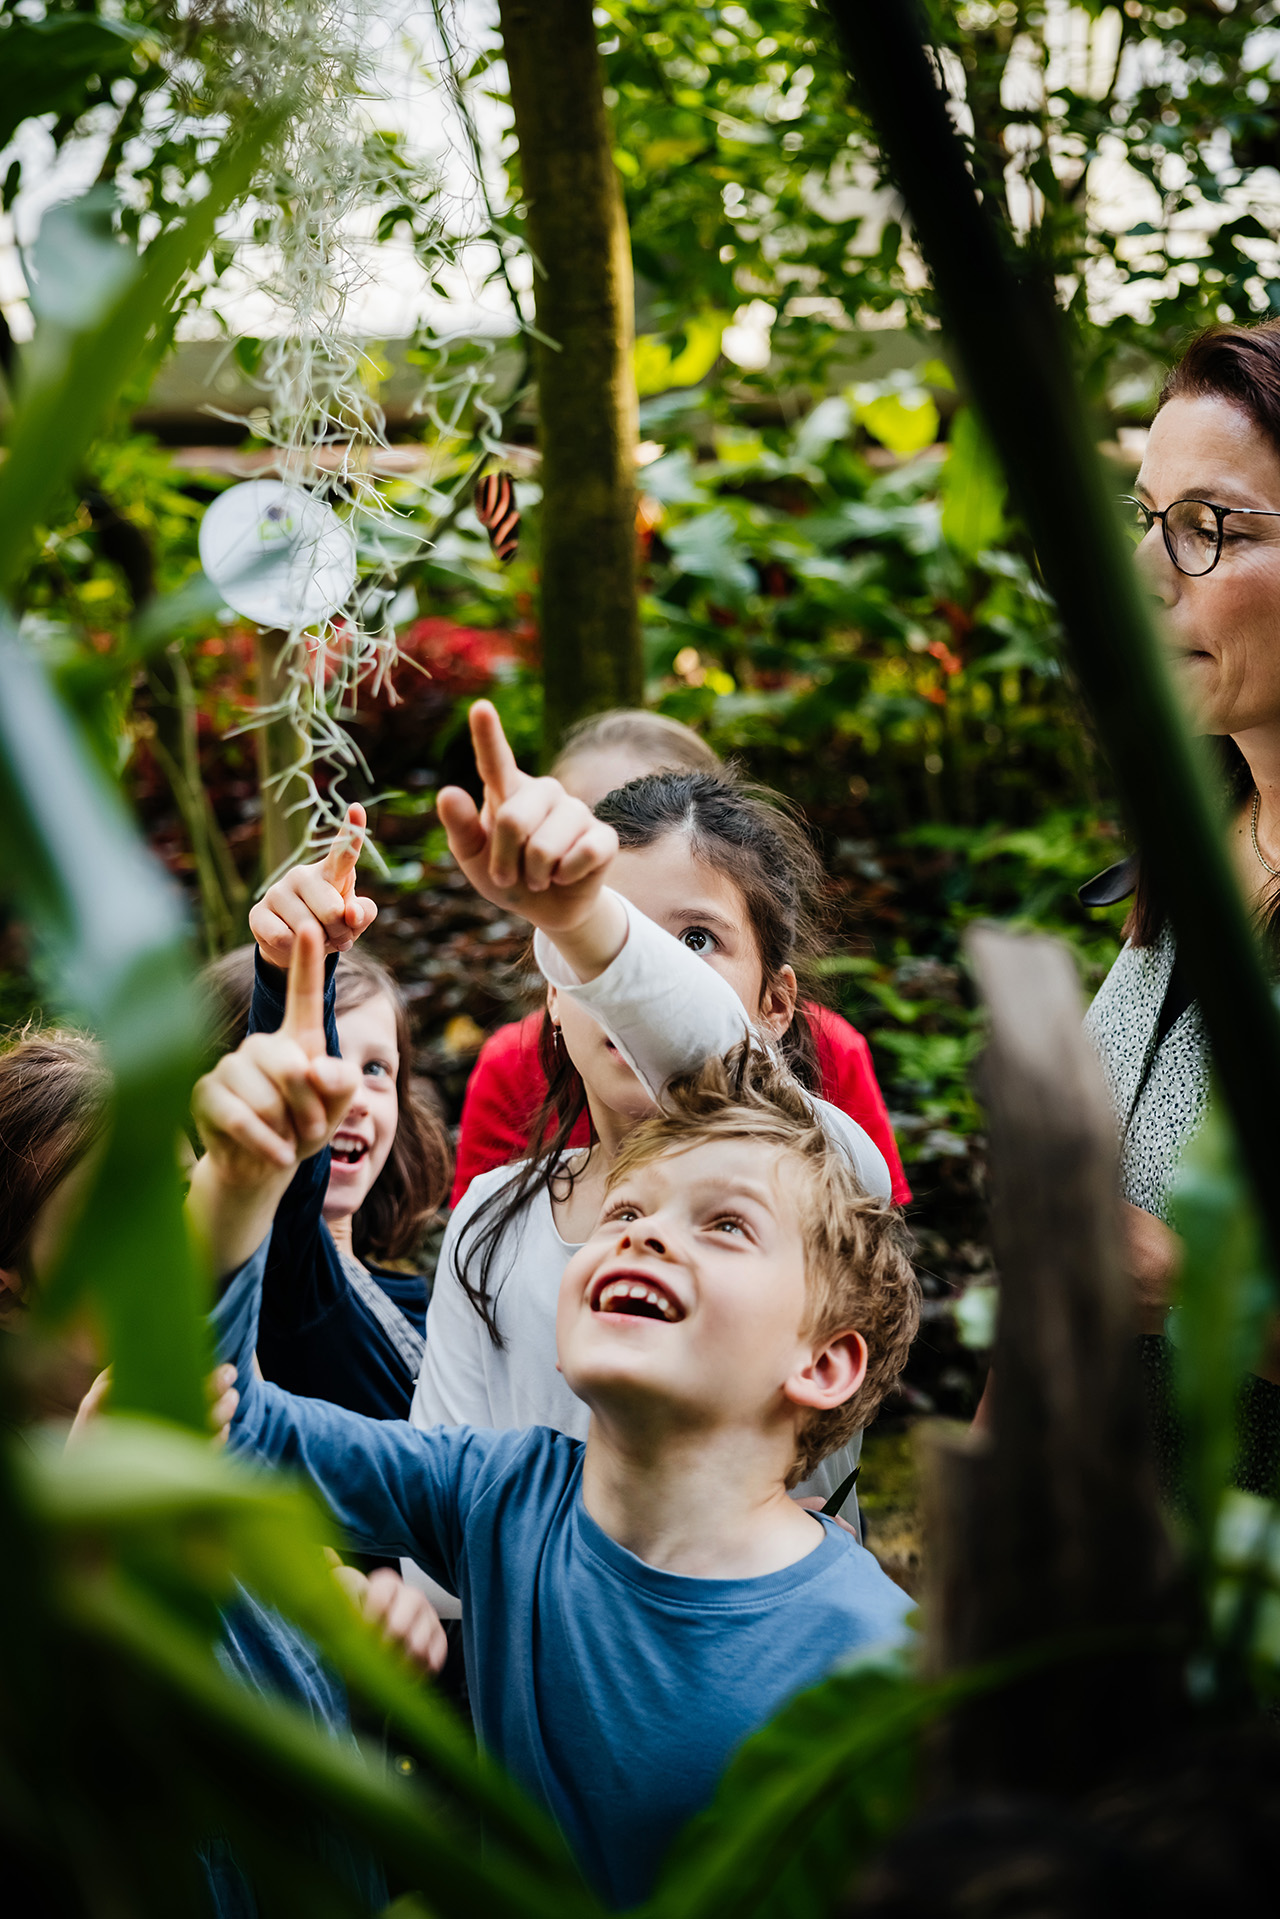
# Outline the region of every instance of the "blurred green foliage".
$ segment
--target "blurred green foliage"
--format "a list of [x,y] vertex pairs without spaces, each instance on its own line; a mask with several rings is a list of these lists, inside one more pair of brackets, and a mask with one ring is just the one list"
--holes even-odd
[[[985,193],[1065,300],[1075,318],[1089,395],[1140,415],[1152,398],[1151,353],[1169,355],[1185,332],[1216,318],[1251,318],[1280,309],[1280,280],[1268,194],[1279,150],[1272,45],[1258,8],[1192,0],[1176,8],[1094,1],[1053,9],[1033,0],[970,0],[930,6],[931,24]],[[635,259],[657,337],[680,336],[696,314],[730,315],[753,298],[774,308],[772,366],[758,374],[726,376],[758,397],[774,391],[780,374],[819,381],[828,365],[857,355],[848,324],[870,314],[918,324],[936,311],[896,196],[884,191],[877,147],[850,91],[826,12],[769,0],[730,4],[606,1],[603,46]]]

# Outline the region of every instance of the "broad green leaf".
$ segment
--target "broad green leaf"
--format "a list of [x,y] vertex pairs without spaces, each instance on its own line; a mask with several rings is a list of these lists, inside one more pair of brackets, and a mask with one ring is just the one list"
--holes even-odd
[[724,313],[706,312],[694,316],[684,323],[684,345],[678,352],[660,335],[642,335],[637,338],[632,354],[638,396],[643,398],[676,388],[697,385],[711,370],[719,356],[721,339],[728,319]]
[[719,593],[736,603],[755,587],[756,576],[741,542],[732,514],[725,507],[717,507],[665,530],[664,538],[682,572],[708,581]]
[[1182,1486],[1192,1561],[1211,1621],[1211,1667],[1218,1688],[1233,1694],[1250,1671],[1265,1663],[1276,1636],[1276,1602],[1263,1591],[1267,1566],[1240,1565],[1240,1526],[1223,1526],[1228,1507],[1239,1517],[1243,1496],[1232,1493],[1241,1385],[1260,1352],[1277,1297],[1264,1260],[1259,1225],[1239,1163],[1232,1131],[1220,1109],[1214,1106],[1180,1164],[1173,1189],[1173,1223],[1185,1249],[1168,1330],[1173,1342],[1174,1393],[1182,1427]]
[[123,243],[104,238],[101,194],[58,210],[48,241],[39,255],[49,279],[44,316],[24,357],[8,439],[9,455],[0,468],[0,592],[11,591],[33,532],[75,472],[115,398],[164,315],[185,274],[199,264],[212,241],[218,216],[247,191],[263,152],[283,118],[284,105],[258,116],[251,128],[225,148],[210,170],[209,191],[184,220],[160,235],[139,259]]
[[202,1643],[138,1586],[118,1575],[86,1570],[67,1582],[61,1599],[67,1623],[158,1680],[186,1708],[206,1740],[215,1739],[232,1771],[232,1790],[251,1791],[260,1811],[300,1793],[304,1805],[367,1840],[403,1879],[420,1879],[440,1919],[471,1919],[476,1912],[500,1912],[512,1919],[595,1919],[600,1909],[586,1894],[539,1882],[528,1868],[458,1832],[447,1810],[436,1808],[371,1765],[356,1749],[320,1733],[306,1714],[284,1702],[259,1695],[227,1677]]
[[1276,1296],[1262,1254],[1257,1218],[1238,1164],[1232,1133],[1223,1113],[1215,1105],[1180,1163],[1172,1194],[1172,1219],[1186,1250],[1169,1325],[1173,1346],[1175,1391],[1184,1434],[1183,1479],[1195,1559],[1203,1573],[1211,1562],[1222,1500],[1230,1483],[1237,1449],[1237,1407],[1242,1380],[1258,1356]]
[[735,1919],[823,1919],[858,1860],[892,1831],[911,1810],[918,1731],[941,1707],[941,1694],[918,1684],[902,1656],[863,1661],[793,1701],[744,1746],[727,1771],[712,1806],[685,1829],[668,1858],[647,1919],[702,1919],[731,1912]]
[[887,391],[861,386],[852,390],[857,416],[870,433],[888,449],[900,457],[906,458],[933,444],[937,437],[940,421],[936,405],[924,387],[909,385],[900,389]]
[[191,981],[185,916],[177,893],[136,837],[118,794],[89,758],[36,662],[0,614],[0,788],[12,836],[3,889],[46,930],[64,1004],[98,1034],[116,1087],[107,1144],[57,1272],[43,1290],[38,1310],[54,1320],[87,1290],[93,1293],[104,1321],[118,1405],[202,1426],[208,1354],[202,1319],[203,1283],[184,1222],[176,1152],[201,1051],[202,1030]]
[[942,476],[942,534],[947,543],[966,559],[973,559],[998,541],[1004,530],[1005,485],[1000,465],[982,432],[973,408],[962,408],[953,418],[948,454]]

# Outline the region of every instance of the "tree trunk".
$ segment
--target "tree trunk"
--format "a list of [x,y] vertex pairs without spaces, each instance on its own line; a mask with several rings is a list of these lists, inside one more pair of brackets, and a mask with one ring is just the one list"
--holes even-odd
[[636,589],[635,485],[636,399],[632,361],[634,314],[629,238],[611,144],[591,0],[500,0],[500,14],[518,143],[529,240],[534,258],[537,327],[554,345],[535,342],[542,462],[541,600],[545,695],[544,746],[550,756],[568,725],[591,712],[641,701],[643,674]]
[[[268,879],[293,863],[305,844],[309,814],[304,803],[308,790],[300,772],[291,775],[289,769],[305,766],[309,757],[307,737],[288,715],[273,718],[254,732],[263,827],[262,844],[263,877]],[[258,632],[255,643],[259,708],[270,708],[280,700],[287,683],[280,666],[281,650],[288,636],[275,630]]]

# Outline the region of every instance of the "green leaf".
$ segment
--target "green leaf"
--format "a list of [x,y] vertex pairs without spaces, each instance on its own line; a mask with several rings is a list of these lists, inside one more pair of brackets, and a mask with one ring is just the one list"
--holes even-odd
[[924,388],[909,387],[863,398],[864,389],[855,389],[855,401],[858,418],[871,434],[893,453],[905,458],[933,444],[937,437],[940,421],[936,405]]
[[[468,1899],[521,1896],[509,1909],[549,1919],[589,1919],[593,1909],[560,1837],[481,1750],[431,1688],[412,1681],[337,1585],[320,1549],[333,1532],[309,1490],[282,1475],[215,1451],[208,1442],[154,1421],[106,1415],[74,1447],[65,1450],[60,1431],[40,1433],[16,1457],[18,1488],[68,1562],[62,1586],[80,1620],[109,1621],[168,1678],[193,1691],[214,1718],[250,1728],[253,1705],[228,1702],[210,1647],[160,1613],[210,1595],[223,1607],[233,1602],[240,1584],[302,1626],[367,1701],[390,1720],[440,1785],[485,1822],[490,1856],[474,1858],[476,1834],[418,1827],[417,1846],[440,1910],[466,1913]],[[333,1777],[315,1746],[336,1750],[296,1713],[269,1710],[259,1734],[292,1772],[301,1767],[324,1797]],[[101,1578],[96,1568],[105,1548],[128,1569],[127,1581]],[[145,1648],[136,1643],[135,1630],[144,1614],[149,1621]]]
[[634,349],[634,365],[637,393],[642,398],[672,389],[696,385],[706,377],[719,357],[721,340],[727,321],[726,314],[709,311],[694,315],[683,324],[684,346],[678,351],[659,335],[642,335],[637,338]]
[[918,1732],[951,1696],[945,1689],[921,1687],[901,1654],[869,1658],[796,1699],[747,1742],[727,1770],[711,1808],[690,1824],[671,1851],[647,1915],[652,1919],[702,1919],[726,1913],[740,1919],[827,1919],[834,1894],[847,1883],[852,1869],[908,1815],[912,1805]]
[[145,35],[139,26],[86,13],[51,14],[42,19],[20,19],[11,15],[0,30],[0,149],[7,145],[22,121],[47,114],[74,117],[110,99],[109,81],[135,71],[135,59]]
[[12,835],[4,887],[48,933],[64,1003],[98,1034],[115,1082],[108,1138],[81,1216],[36,1309],[54,1321],[87,1290],[94,1293],[105,1323],[118,1404],[202,1427],[208,1354],[201,1316],[205,1284],[186,1234],[176,1153],[201,1052],[202,1030],[191,982],[185,917],[179,898],[133,832],[119,796],[86,753],[39,667],[0,615],[0,790]]
[[967,559],[973,559],[998,542],[1004,530],[1005,485],[1001,468],[981,429],[973,408],[962,408],[953,419],[948,454],[942,478],[942,534],[948,545]]
[[247,191],[267,143],[273,138],[285,111],[284,104],[257,117],[251,129],[226,147],[210,170],[209,190],[184,221],[161,234],[139,259],[106,234],[101,192],[58,210],[46,244],[40,250],[44,312],[34,340],[25,353],[8,440],[9,456],[0,468],[0,591],[10,592],[33,533],[79,465],[121,387],[134,370],[153,330],[159,326],[182,279],[207,253],[219,214]]
[[1221,1504],[1231,1480],[1237,1445],[1237,1408],[1241,1382],[1257,1358],[1276,1295],[1263,1258],[1257,1218],[1237,1160],[1231,1128],[1216,1105],[1181,1161],[1171,1194],[1173,1223],[1186,1249],[1169,1326],[1174,1352],[1174,1384],[1184,1432],[1183,1476],[1194,1556],[1202,1571],[1211,1563]]

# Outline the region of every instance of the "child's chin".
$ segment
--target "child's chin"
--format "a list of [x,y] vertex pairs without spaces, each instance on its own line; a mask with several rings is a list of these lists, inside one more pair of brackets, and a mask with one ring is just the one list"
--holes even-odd
[[593,1337],[589,1345],[561,1356],[560,1365],[567,1384],[581,1398],[589,1402],[616,1389],[663,1391],[662,1375],[665,1370],[660,1359],[651,1349],[641,1351],[639,1342],[605,1346]]

